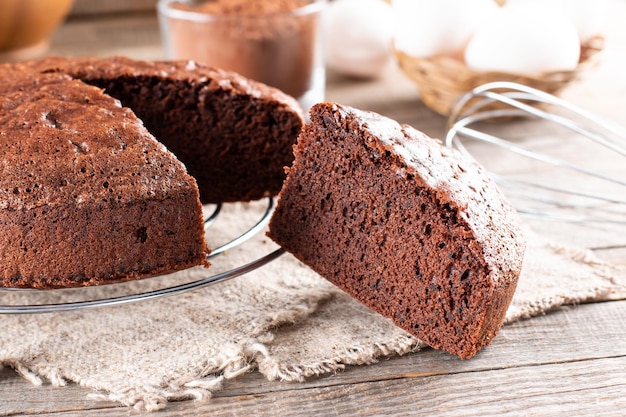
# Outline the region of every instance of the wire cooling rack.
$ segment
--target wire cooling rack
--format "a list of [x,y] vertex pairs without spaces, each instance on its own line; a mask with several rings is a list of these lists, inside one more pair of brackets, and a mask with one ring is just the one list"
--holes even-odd
[[[240,276],[259,268],[281,256],[285,251],[280,248],[250,262],[216,274],[180,284],[154,290],[139,292],[126,295],[76,301],[66,301],[57,303],[37,304],[26,303],[18,305],[0,304],[0,314],[10,314],[43,313],[76,310],[115,305],[147,300],[177,294],[202,288]],[[242,245],[264,229],[268,222],[274,209],[274,199],[270,197],[267,201],[267,207],[257,222],[245,231],[228,242],[212,250],[208,258],[211,259]],[[20,293],[27,296],[31,294],[70,291],[74,292],[96,288],[97,287],[86,287],[82,288],[41,290],[33,289],[0,288],[0,294]],[[222,204],[217,204],[205,220],[205,230],[209,229],[217,219],[222,209]],[[112,283],[102,287],[111,287],[129,282],[122,282],[118,284]]]

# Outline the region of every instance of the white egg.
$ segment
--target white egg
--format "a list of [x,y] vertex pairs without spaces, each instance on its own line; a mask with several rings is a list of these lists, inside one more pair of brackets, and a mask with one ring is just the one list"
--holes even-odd
[[607,0],[507,0],[507,5],[513,5],[523,3],[532,3],[538,6],[547,7],[551,7],[565,14],[572,21],[582,43],[593,37],[604,33],[606,22],[608,18],[609,5]]
[[561,13],[531,4],[508,5],[503,7],[472,37],[465,51],[465,60],[468,67],[478,71],[499,71],[525,75],[537,75],[543,72],[572,70],[578,65],[580,54],[580,39],[571,21]]
[[498,8],[495,0],[392,0],[395,31],[394,40],[396,48],[412,56],[427,58],[436,55],[449,55],[462,57],[462,52],[470,38]]
[[325,49],[326,63],[328,67],[347,75],[370,78],[378,76],[392,60],[392,38],[393,34],[391,9],[390,5],[382,0],[336,0],[329,4],[325,18]]

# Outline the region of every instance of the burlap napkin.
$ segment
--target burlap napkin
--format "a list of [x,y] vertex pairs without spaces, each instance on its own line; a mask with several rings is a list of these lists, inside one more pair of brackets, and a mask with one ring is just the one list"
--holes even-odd
[[[254,368],[268,378],[295,381],[340,369],[349,364],[369,364],[382,357],[419,351],[423,344],[345,295],[290,256],[284,255],[277,260],[249,274],[197,291],[131,304],[70,312],[3,316],[0,334],[0,365],[14,368],[34,384],[49,383],[62,386],[69,380],[90,389],[93,397],[110,399],[139,409],[156,410],[165,407],[169,400],[206,399],[226,381]],[[543,313],[562,304],[625,297],[624,272],[597,259],[589,252],[551,244],[528,232],[529,247],[518,289],[507,316],[509,322]],[[261,234],[240,249],[233,250],[214,260],[214,267],[209,270],[196,269],[165,277],[85,291],[66,291],[38,294],[12,292],[0,294],[0,304],[27,302],[58,302],[79,297],[97,297],[149,289],[211,274],[256,258],[275,249],[273,244]],[[234,204],[226,207],[218,221],[209,232],[209,240],[214,245],[224,242],[236,227],[246,228],[258,216],[263,204]]]

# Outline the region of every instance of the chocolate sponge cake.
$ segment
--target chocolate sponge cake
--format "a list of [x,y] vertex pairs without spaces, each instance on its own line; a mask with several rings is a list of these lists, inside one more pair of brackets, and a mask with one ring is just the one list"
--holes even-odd
[[282,167],[293,160],[292,146],[304,122],[297,101],[277,90],[235,74],[190,62],[146,62],[122,57],[104,58],[48,58],[0,66],[0,146],[2,150],[0,170],[0,286],[47,288],[101,284],[157,275],[206,263],[206,252],[200,203],[252,200],[279,193],[285,175]]
[[453,150],[409,127],[372,113],[330,103],[323,103],[312,107],[310,124],[303,129],[295,149],[295,160],[289,171],[267,234],[284,248],[321,275],[372,309],[389,318],[397,325],[433,347],[467,358],[492,341],[502,324],[517,283],[525,246],[516,213],[479,165],[463,159]]
[[195,182],[182,163],[150,134],[134,114],[100,89],[59,73],[42,74],[25,72],[11,66],[1,66],[0,75],[0,286],[42,288],[85,286],[141,278],[175,271],[197,265],[206,265],[207,248],[204,238],[202,211]]
[[285,177],[283,167],[291,164],[293,158],[292,147],[303,124],[302,112],[295,99],[274,88],[253,81],[234,73],[204,66],[191,61],[159,62],[138,61],[123,57],[99,58],[68,58],[52,57],[21,64],[38,72],[61,72],[87,83],[105,89],[106,93],[118,99],[141,119],[149,131],[185,164],[189,172],[197,181],[202,203],[209,203],[254,200],[278,194]]

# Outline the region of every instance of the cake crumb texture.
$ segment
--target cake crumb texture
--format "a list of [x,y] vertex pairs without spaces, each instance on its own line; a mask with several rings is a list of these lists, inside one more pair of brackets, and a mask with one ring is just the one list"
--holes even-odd
[[102,90],[60,73],[34,73],[7,65],[0,68],[0,226],[0,287],[54,288],[93,285],[154,276],[198,265],[208,266],[206,258],[209,251],[205,242],[201,207],[195,180],[187,173],[183,164],[150,134],[130,109],[121,106],[118,100],[104,94]]
[[445,350],[462,358],[470,358],[493,340],[502,324],[519,276],[525,246],[517,214],[479,165],[462,159],[455,151],[411,128],[376,114],[332,103],[322,103],[312,107],[310,124],[305,127],[295,149],[295,160],[280,195],[267,235],[321,275],[372,309],[389,318],[397,325],[435,348]]

